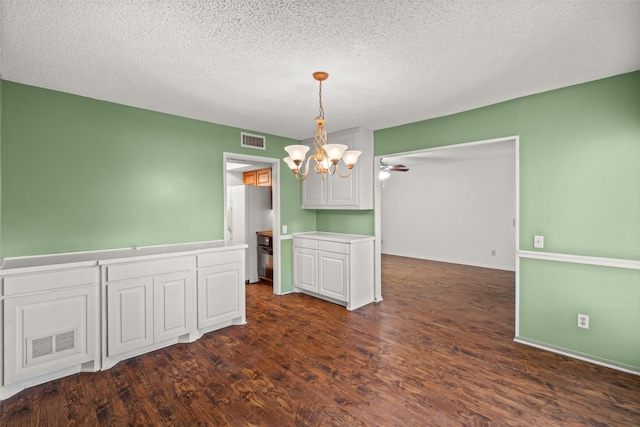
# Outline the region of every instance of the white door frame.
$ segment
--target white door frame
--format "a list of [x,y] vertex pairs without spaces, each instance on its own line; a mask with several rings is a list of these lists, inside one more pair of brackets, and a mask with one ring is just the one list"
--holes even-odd
[[374,300],[377,302],[382,301],[381,264],[381,244],[382,240],[381,227],[382,218],[381,211],[381,191],[382,183],[377,173],[380,162],[383,158],[431,152],[446,149],[452,149],[508,141],[514,141],[515,147],[515,186],[516,190],[515,199],[516,204],[515,208],[516,222],[515,227],[516,277],[516,336],[519,328],[519,264],[517,254],[519,246],[519,187],[519,135],[505,137],[437,147],[405,152],[393,153],[383,155],[375,156],[374,161],[374,222],[375,244],[374,254],[375,260],[375,269]]
[[[272,242],[273,248],[273,294],[282,295],[281,286],[281,255],[280,232],[280,159],[227,152],[223,152],[223,192],[224,206],[227,207],[227,162],[231,160],[263,163],[271,165],[272,174],[273,208],[273,222],[272,226],[273,234]],[[224,230],[227,229],[228,220],[227,215],[227,210],[224,208]]]

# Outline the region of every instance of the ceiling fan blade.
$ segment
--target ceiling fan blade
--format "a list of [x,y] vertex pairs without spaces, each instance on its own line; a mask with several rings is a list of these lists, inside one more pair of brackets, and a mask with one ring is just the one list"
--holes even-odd
[[391,171],[398,171],[405,172],[410,170],[406,167],[407,166],[402,165],[393,165],[395,166],[390,166],[389,169]]

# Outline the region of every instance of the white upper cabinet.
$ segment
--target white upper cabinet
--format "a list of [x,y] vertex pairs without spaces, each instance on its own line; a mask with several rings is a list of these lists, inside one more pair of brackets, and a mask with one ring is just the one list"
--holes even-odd
[[[337,132],[329,133],[327,139],[330,144],[343,144],[348,146],[350,150],[358,150],[362,152],[349,177],[345,178],[340,177],[337,172],[332,176],[326,175],[324,181],[321,176],[313,171],[313,159],[309,164],[311,170],[306,178],[302,183],[302,201],[304,209],[347,209],[360,210],[373,209],[373,182],[374,178],[373,163],[373,131],[361,127],[357,127]],[[309,155],[314,153],[313,138],[301,142],[311,147]],[[339,164],[340,172],[344,174],[349,172],[342,159]]]

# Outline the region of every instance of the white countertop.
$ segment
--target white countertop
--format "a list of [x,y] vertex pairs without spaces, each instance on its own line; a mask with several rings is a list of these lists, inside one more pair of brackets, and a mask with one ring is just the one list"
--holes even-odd
[[293,238],[299,237],[317,240],[322,240],[335,242],[348,243],[353,243],[361,241],[368,241],[376,239],[374,236],[359,235],[349,234],[335,233],[325,232],[319,232],[315,231],[313,232],[294,233]]
[[194,255],[200,253],[247,248],[247,245],[226,241],[206,241],[208,242],[187,243],[145,247],[81,252],[9,258],[4,259],[0,268],[0,274],[12,274],[42,270],[49,270],[59,268],[94,266],[130,260],[138,260],[160,258],[179,255]]

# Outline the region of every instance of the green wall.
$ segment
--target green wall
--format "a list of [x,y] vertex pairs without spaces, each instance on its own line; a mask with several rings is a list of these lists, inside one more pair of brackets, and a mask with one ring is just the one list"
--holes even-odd
[[[639,303],[640,271],[636,270],[529,259],[521,259],[520,264],[520,315],[520,336],[538,344],[548,345],[556,348],[635,370],[640,369],[640,307]],[[577,328],[577,313],[589,315],[590,329]]]
[[[120,105],[2,80],[0,122],[2,198],[0,213],[2,256],[7,257],[223,239],[224,210],[222,156],[224,151],[278,158],[283,157],[283,147],[298,141],[267,134],[267,151],[240,148],[240,129]],[[291,232],[315,230],[315,213],[301,210],[300,185],[282,162],[281,187],[281,219]],[[283,257],[283,269],[291,269],[291,258]],[[292,285],[283,282],[284,290]],[[283,277],[290,279],[290,272]]]
[[[449,116],[382,130],[375,131],[375,155],[381,155],[515,135],[520,136],[520,236],[519,249],[533,251],[533,234],[545,235],[545,252],[577,255],[640,260],[640,71],[530,96]],[[640,271],[625,269],[527,259],[522,260],[520,274],[520,331],[519,338],[640,371]],[[577,313],[590,315],[591,328],[587,330],[577,328]]]
[[[267,151],[239,148],[239,129],[104,102],[4,81],[0,83],[0,248],[4,257],[219,239],[223,238],[222,155],[224,151],[281,158],[283,146],[295,141],[267,134]],[[520,136],[520,250],[532,250],[532,235],[544,234],[546,252],[640,260],[640,71],[535,95],[453,115],[374,132],[376,156],[514,135]],[[640,272],[633,270],[523,259],[520,274],[520,338],[640,370]],[[315,230],[373,235],[373,211],[302,211],[300,185],[283,164],[281,184],[281,221],[293,232]],[[283,291],[291,290],[291,241],[282,242]],[[577,329],[576,313],[590,314],[591,329]]]
[[373,211],[369,210],[360,211],[348,210],[317,210],[317,231],[321,231],[341,233],[367,235],[373,236],[375,232],[372,220]]

